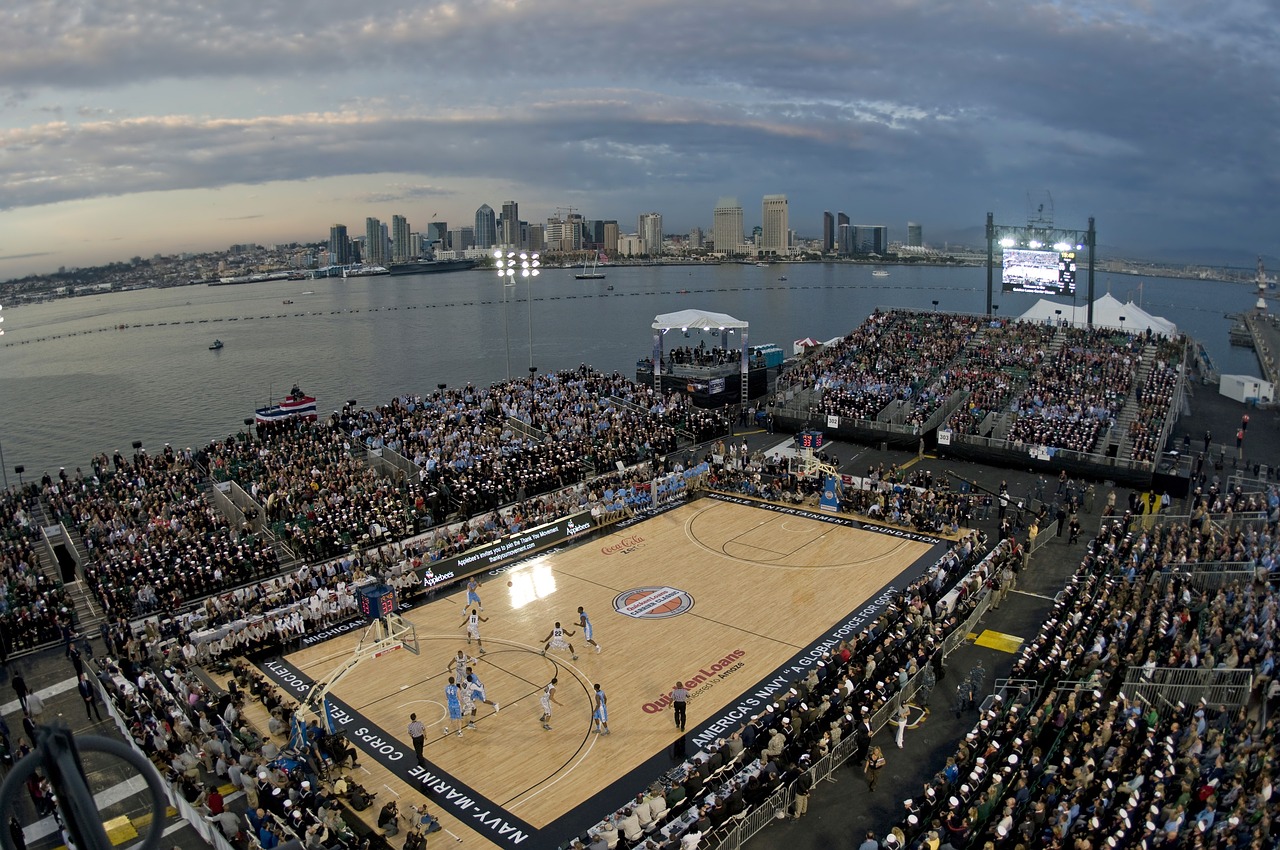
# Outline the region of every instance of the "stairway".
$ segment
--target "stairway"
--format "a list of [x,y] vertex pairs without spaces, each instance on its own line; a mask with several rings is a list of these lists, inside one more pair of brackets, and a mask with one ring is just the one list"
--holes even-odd
[[60,522],[55,523],[48,515],[44,503],[40,500],[32,511],[32,517],[42,529],[53,526],[59,529],[52,537],[46,534],[45,539],[49,550],[53,557],[44,566],[45,575],[56,583],[61,583],[74,602],[76,627],[82,634],[87,634],[106,618],[83,579],[83,566],[87,561],[88,546],[75,526]]
[[1110,431],[1104,447],[1108,450],[1114,446],[1116,458],[1130,459],[1132,455],[1132,445],[1130,437],[1130,428],[1141,414],[1137,396],[1140,389],[1144,386],[1154,366],[1156,349],[1153,344],[1147,342],[1140,355],[1140,362],[1133,383],[1115,422]]

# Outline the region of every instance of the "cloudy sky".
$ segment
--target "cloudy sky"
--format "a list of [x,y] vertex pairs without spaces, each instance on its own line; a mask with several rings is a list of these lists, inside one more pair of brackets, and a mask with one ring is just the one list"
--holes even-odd
[[1280,161],[1280,45],[1275,0],[955,0],[411,0],[359,3],[330,0],[19,0],[0,9],[0,278],[157,253],[219,249],[233,242],[320,241],[334,221],[362,231],[364,216],[406,214],[415,230],[434,218],[471,224],[477,206],[517,199],[523,218],[536,221],[567,205],[589,218],[616,218],[632,231],[638,212],[660,210],[668,233],[707,227],[718,196],[738,196],[748,228],[759,223],[761,194],[787,193],[794,230],[816,237],[823,209],[846,211],[856,223],[887,223],[892,238],[903,238],[907,219],[922,222],[927,242],[981,226],[988,209],[1006,224],[1026,221],[1029,200],[1051,191],[1059,225],[1083,228],[1089,214],[1098,217],[1099,242],[1131,254],[1188,246],[1274,253]]

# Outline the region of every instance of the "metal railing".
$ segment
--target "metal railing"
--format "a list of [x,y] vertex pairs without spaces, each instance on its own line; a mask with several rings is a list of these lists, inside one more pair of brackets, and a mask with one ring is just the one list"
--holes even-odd
[[1126,695],[1136,697],[1149,704],[1173,709],[1180,703],[1185,706],[1204,700],[1207,704],[1235,709],[1248,705],[1254,685],[1254,672],[1250,669],[1156,668],[1149,670],[1140,666],[1128,667],[1122,689]]

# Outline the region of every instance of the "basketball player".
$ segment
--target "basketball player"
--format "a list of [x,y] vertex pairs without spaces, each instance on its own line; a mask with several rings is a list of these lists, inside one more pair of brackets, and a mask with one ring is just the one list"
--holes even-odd
[[607,722],[607,707],[606,694],[602,689],[600,684],[594,684],[594,694],[596,703],[596,707],[593,716],[595,723],[595,732],[606,736],[610,734]]
[[494,714],[498,713],[499,709],[499,704],[495,701],[491,701],[486,698],[484,685],[474,673],[470,667],[468,667],[466,681],[472,702],[471,715],[474,718],[476,711],[475,703],[481,703],[488,704],[494,707]]
[[462,738],[462,712],[459,689],[455,682],[455,678],[450,676],[445,689],[448,717],[443,730],[447,735],[451,730],[448,723],[457,723],[457,736]]
[[474,721],[475,708],[471,693],[471,689],[466,679],[459,680],[458,687],[458,691],[461,713],[469,729],[476,729]]
[[481,655],[486,654],[486,650],[483,647],[478,628],[480,622],[487,622],[488,618],[481,617],[477,610],[473,608],[466,616],[462,624],[467,626],[468,640],[469,645],[474,638],[479,649]]
[[558,677],[554,677],[546,687],[540,698],[541,707],[543,712],[540,721],[544,730],[550,731],[552,728],[549,723],[551,717],[553,704],[558,706],[563,705],[558,702],[554,696],[555,689],[558,681]]
[[446,674],[452,668],[454,672],[454,677],[456,681],[465,681],[466,672],[469,665],[473,665],[478,663],[478,659],[467,656],[464,650],[460,649],[445,670]]
[[565,640],[566,635],[571,636],[576,633],[571,631],[566,632],[561,626],[561,622],[557,621],[554,627],[547,637],[544,638],[545,644],[544,649],[541,653],[544,657],[549,649],[563,649],[567,648],[570,652],[573,660],[577,660],[578,657],[572,645]]
[[467,588],[467,598],[465,604],[469,606],[473,605],[477,607],[480,611],[484,611],[478,592],[478,583],[474,576],[468,579]]
[[601,652],[601,646],[593,640],[593,628],[582,606],[578,606],[578,611],[580,626],[584,633],[584,638],[587,643],[595,647],[597,653]]

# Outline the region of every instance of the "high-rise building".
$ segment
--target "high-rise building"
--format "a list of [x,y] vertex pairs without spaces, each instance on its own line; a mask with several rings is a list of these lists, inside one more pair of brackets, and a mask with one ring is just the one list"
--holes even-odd
[[824,211],[822,232],[823,236],[823,253],[825,254],[833,252],[835,242],[835,218],[830,211]]
[[566,222],[557,215],[553,217],[548,217],[544,231],[544,238],[548,251],[557,251],[562,250],[561,246],[565,238]]
[[702,249],[704,246],[704,235],[701,227],[692,227],[688,235],[688,247],[691,249]]
[[874,254],[881,255],[887,252],[888,245],[887,226],[881,225],[855,225],[853,238],[855,252],[861,254]]
[[565,228],[562,240],[562,251],[581,251],[583,248],[585,232],[585,222],[580,213],[570,213],[565,223]]
[[855,253],[854,238],[854,228],[846,221],[839,224],[837,230],[837,249],[840,256],[850,256]]
[[723,197],[718,200],[713,213],[713,223],[712,238],[715,251],[727,255],[739,254],[743,252],[743,210],[735,197]]
[[388,261],[384,248],[385,244],[384,229],[379,219],[375,217],[367,217],[364,244],[364,263],[372,265],[386,265]]
[[525,232],[525,247],[532,251],[545,251],[547,245],[545,229],[543,225],[529,224]]
[[763,253],[770,255],[784,255],[788,253],[788,237],[789,225],[787,196],[779,194],[774,195],[765,195],[762,202],[762,236],[760,248]]
[[449,238],[450,250],[457,252],[464,251],[469,249],[475,247],[475,231],[473,227],[469,226],[464,226],[456,229],[449,232]]
[[409,225],[406,218],[401,215],[393,215],[391,234],[391,263],[407,263],[411,257],[417,257],[412,251]]
[[663,254],[663,239],[662,214],[655,212],[640,214],[638,222],[638,235],[640,239],[643,253],[651,256]]
[[838,212],[836,216],[836,251],[839,256],[849,256],[854,253],[853,244],[853,234],[849,216],[843,212]]
[[619,229],[617,221],[611,220],[607,220],[603,222],[603,241],[600,247],[607,252],[616,254],[618,252],[619,234]]
[[502,231],[500,235],[500,242],[504,247],[517,248],[522,246],[520,221],[517,202],[510,200],[503,203],[501,212],[502,226]]
[[346,226],[342,224],[333,224],[330,229],[328,252],[330,263],[336,265],[346,265],[351,263],[351,245]]
[[484,204],[475,212],[475,248],[492,248],[497,242],[496,216],[493,210],[488,204]]
[[922,231],[922,227],[918,222],[907,221],[907,247],[923,247]]
[[443,221],[436,221],[429,224],[427,230],[427,239],[431,242],[439,242],[443,248],[448,248],[448,229],[447,222]]

